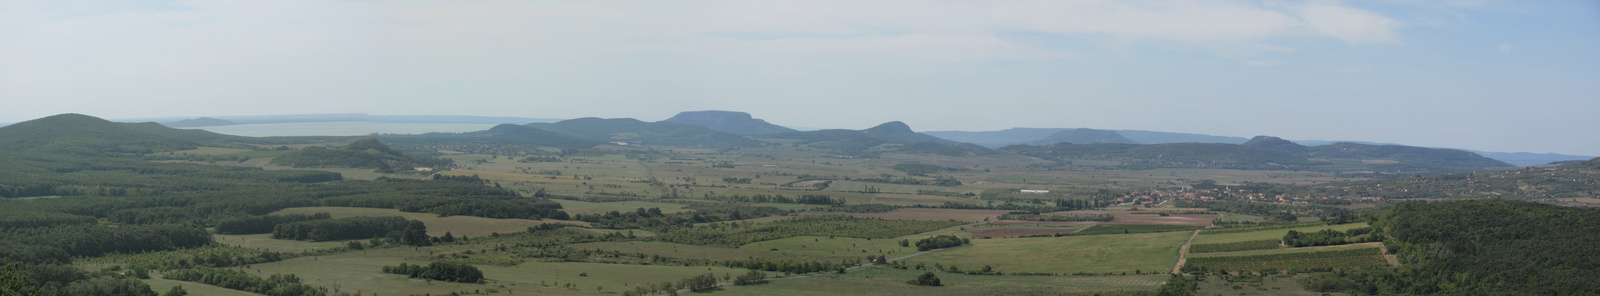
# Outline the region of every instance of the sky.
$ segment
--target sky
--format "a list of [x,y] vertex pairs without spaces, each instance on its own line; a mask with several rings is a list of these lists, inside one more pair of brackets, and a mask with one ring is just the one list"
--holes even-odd
[[1166,131],[1247,137],[1266,134],[1290,139],[1351,140],[1495,151],[1600,155],[1600,1],[1384,1],[1098,1],[936,1],[932,0],[808,1],[49,1],[0,0],[0,122],[16,122],[62,113],[82,113],[107,119],[333,113],[509,116],[543,118],[629,117],[652,121],[693,110],[741,110],[778,125],[860,129],[899,120],[918,130],[996,130],[1014,127],[1075,127]]

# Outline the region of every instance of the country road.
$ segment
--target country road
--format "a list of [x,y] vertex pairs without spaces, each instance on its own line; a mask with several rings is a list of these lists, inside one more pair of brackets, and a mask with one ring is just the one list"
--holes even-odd
[[1174,274],[1181,274],[1180,270],[1186,262],[1186,256],[1194,238],[1200,233],[1200,230],[1195,230],[1192,234],[1180,248],[1179,253],[1179,257],[1177,263],[1174,268],[1172,272]]

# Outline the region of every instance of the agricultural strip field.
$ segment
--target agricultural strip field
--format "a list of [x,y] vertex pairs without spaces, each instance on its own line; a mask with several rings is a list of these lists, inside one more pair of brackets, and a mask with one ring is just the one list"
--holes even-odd
[[1176,262],[1178,249],[1191,233],[1185,232],[1166,232],[1160,233],[1097,235],[1034,238],[976,239],[971,241],[972,246],[964,246],[906,259],[906,264],[913,265],[921,263],[930,266],[936,263],[948,266],[954,264],[966,270],[974,270],[988,264],[1000,272],[1054,273],[1059,274],[1121,272],[1132,274],[1136,271],[1155,272],[1171,269]]
[[757,258],[777,260],[824,260],[861,259],[868,255],[883,255],[891,258],[918,252],[915,247],[902,247],[897,244],[902,240],[916,241],[922,238],[938,235],[966,236],[965,229],[970,226],[958,226],[933,231],[887,239],[874,239],[839,237],[830,238],[823,236],[800,236],[749,243],[736,248],[716,246],[706,246],[661,242],[602,242],[574,244],[569,246],[580,249],[596,249],[691,259],[719,260]]
[[660,208],[662,213],[667,214],[682,212],[687,205],[682,204],[638,201],[606,202],[602,203],[568,200],[554,200],[562,205],[563,211],[572,214],[603,214],[611,211],[628,212],[632,212],[639,208]]
[[288,208],[272,213],[276,215],[297,214],[312,214],[322,212],[328,212],[334,219],[347,217],[366,216],[374,217],[389,216],[397,216],[420,221],[426,226],[428,235],[433,236],[440,236],[448,232],[456,236],[484,236],[493,233],[512,233],[525,231],[530,227],[548,223],[562,223],[587,227],[587,223],[579,221],[563,221],[547,220],[543,221],[520,219],[499,219],[465,216],[440,217],[436,214],[402,212],[395,209],[386,209],[343,207],[302,207],[300,208]]
[[1281,247],[1281,240],[1267,240],[1246,241],[1226,243],[1202,244],[1193,244],[1188,252],[1192,253],[1203,253],[1226,252],[1257,250],[1276,249]]
[[[1345,268],[1371,266],[1384,266],[1389,265],[1377,247],[1370,247],[1364,248],[1350,248],[1326,251],[1277,253],[1254,255],[1216,257],[1189,257],[1184,270],[1192,269],[1242,271],[1256,271],[1268,269],[1281,270],[1302,270],[1324,268]],[[1249,252],[1264,252],[1262,251],[1245,251]],[[1226,254],[1224,253],[1209,253],[1213,254]]]
[[1107,222],[1095,222],[1103,224],[1151,224],[1174,225],[1201,226],[1208,226],[1220,215],[1214,214],[1168,214],[1168,216],[1162,216],[1158,214],[1145,211],[1069,211],[1065,212],[1061,212],[1047,213],[1053,215],[1086,215],[1109,214],[1115,218],[1111,221]]
[[[484,284],[455,283],[408,278],[402,275],[382,273],[382,266],[403,263],[428,265],[429,253],[451,249],[457,246],[443,248],[430,247],[414,250],[410,247],[372,250],[291,259],[279,262],[258,264],[245,267],[245,271],[261,277],[279,273],[292,273],[298,275],[307,284],[338,289],[343,292],[359,292],[364,294],[391,295],[427,294],[438,295],[453,293],[466,294],[494,289],[506,294],[523,295],[591,295],[597,292],[614,292],[631,290],[635,284],[674,281],[709,272],[719,275],[747,273],[746,269],[698,266],[693,267],[565,262],[529,262],[512,266],[478,265],[488,282]],[[567,283],[577,284],[577,290],[561,287]]]
[[974,210],[952,209],[918,208],[903,208],[894,211],[883,213],[857,213],[835,212],[825,212],[803,213],[809,215],[840,215],[858,217],[909,220],[942,221],[951,220],[976,222],[983,221],[985,217],[991,219],[1010,212],[1006,210]]
[[1282,248],[1255,250],[1223,252],[1199,253],[1193,253],[1189,254],[1189,258],[1222,257],[1264,255],[1298,253],[1309,253],[1329,251],[1335,251],[1357,249],[1378,249],[1376,243],[1363,243],[1359,244],[1353,244],[1326,246],[1291,248]]
[[1341,231],[1369,226],[1364,223],[1351,223],[1353,224],[1331,225],[1323,225],[1311,226],[1288,229],[1282,229],[1232,233],[1208,234],[1203,231],[1199,236],[1195,238],[1194,244],[1212,244],[1267,240],[1279,240],[1291,230],[1302,232],[1314,232],[1325,229],[1331,229]]
[[904,283],[926,271],[911,269],[903,270],[881,267],[869,267],[838,275],[830,275],[796,279],[774,280],[764,284],[743,286],[726,286],[710,295],[726,294],[731,295],[914,295],[938,296],[943,295],[1017,295],[1112,294],[1153,291],[1167,280],[1168,275],[1088,276],[1063,277],[1051,276],[972,275],[936,272],[944,286],[934,287],[908,285]]

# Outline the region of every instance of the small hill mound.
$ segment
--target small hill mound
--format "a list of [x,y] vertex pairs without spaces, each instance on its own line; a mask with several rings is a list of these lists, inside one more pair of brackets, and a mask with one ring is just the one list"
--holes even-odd
[[1307,147],[1281,138],[1269,136],[1257,136],[1242,144],[1243,146],[1297,154],[1307,152]]
[[837,129],[781,133],[767,136],[771,138],[801,140],[801,143],[812,147],[835,150],[842,154],[860,156],[869,156],[879,152],[894,152],[956,156],[987,154],[993,151],[974,144],[960,143],[916,132],[903,122],[893,121],[863,130],[853,130]]
[[706,127],[718,131],[740,135],[751,135],[772,134],[796,131],[789,128],[771,124],[761,119],[755,119],[750,114],[743,112],[707,110],[708,111],[693,111],[683,112],[663,121],[677,123],[688,124]]
[[645,122],[630,118],[605,119],[589,117],[568,120],[552,123],[531,123],[526,126],[578,137],[600,140],[608,142],[622,142],[634,144],[683,147],[704,147],[721,148],[754,147],[764,145],[761,142],[738,135],[715,130],[702,126],[672,122]]
[[1124,137],[1117,132],[1113,131],[1082,128],[1060,131],[1044,138],[1031,142],[1031,144],[1038,145],[1049,145],[1059,143],[1087,144],[1104,143],[1114,143],[1137,144],[1138,142],[1132,140]]
[[198,142],[132,128],[127,124],[111,122],[100,118],[79,114],[61,114],[0,127],[0,150],[20,152],[40,152],[60,154],[97,155],[122,155],[193,149],[197,147]]
[[385,172],[391,172],[409,170],[415,167],[438,167],[450,165],[450,160],[424,157],[408,156],[375,139],[364,139],[339,148],[310,147],[289,152],[273,159],[272,164],[290,166],[300,168],[327,167],[369,168]]

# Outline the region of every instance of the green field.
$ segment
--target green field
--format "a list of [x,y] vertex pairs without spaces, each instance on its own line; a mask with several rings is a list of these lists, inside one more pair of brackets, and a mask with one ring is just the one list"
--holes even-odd
[[1222,257],[1264,255],[1277,254],[1302,253],[1356,249],[1377,249],[1378,247],[1371,244],[1349,244],[1343,245],[1308,247],[1257,250],[1226,252],[1196,253],[1190,253],[1187,257],[1192,258]]
[[1145,272],[1171,270],[1176,261],[1178,248],[1191,233],[1187,232],[1166,232],[1159,233],[1075,236],[1032,238],[984,239],[972,240],[972,245],[953,248],[907,259],[905,264],[914,265],[921,263],[930,266],[936,263],[947,266],[953,264],[965,270],[975,270],[988,264],[998,271],[1012,273],[1019,272],[1069,274],[1084,272],[1088,273],[1125,272],[1132,274],[1136,271]]
[[1267,240],[1280,239],[1292,230],[1302,232],[1313,232],[1325,229],[1330,229],[1342,231],[1355,228],[1367,227],[1368,225],[1364,223],[1351,223],[1353,224],[1331,225],[1321,225],[1287,229],[1269,230],[1235,233],[1213,234],[1207,234],[1203,233],[1196,237],[1193,243],[1198,244],[1206,244],[1229,243],[1247,241]]
[[165,293],[170,290],[172,286],[182,286],[185,291],[190,295],[209,295],[232,296],[236,295],[249,296],[254,296],[259,294],[225,288],[199,283],[160,279],[159,273],[151,273],[152,278],[140,280],[151,286],[151,288],[159,293]]
[[1166,281],[1167,275],[1091,276],[1016,276],[972,275],[936,272],[944,286],[938,287],[914,286],[905,282],[925,272],[912,269],[903,270],[880,267],[861,268],[842,275],[831,275],[797,279],[773,280],[765,284],[744,286],[728,286],[709,294],[754,295],[1045,295],[1141,292],[1151,291]]
[[270,251],[286,253],[297,253],[328,249],[346,246],[346,242],[342,241],[311,242],[305,241],[273,239],[270,234],[230,235],[224,235],[218,234],[213,236],[216,242],[223,244],[247,248],[262,249]]

